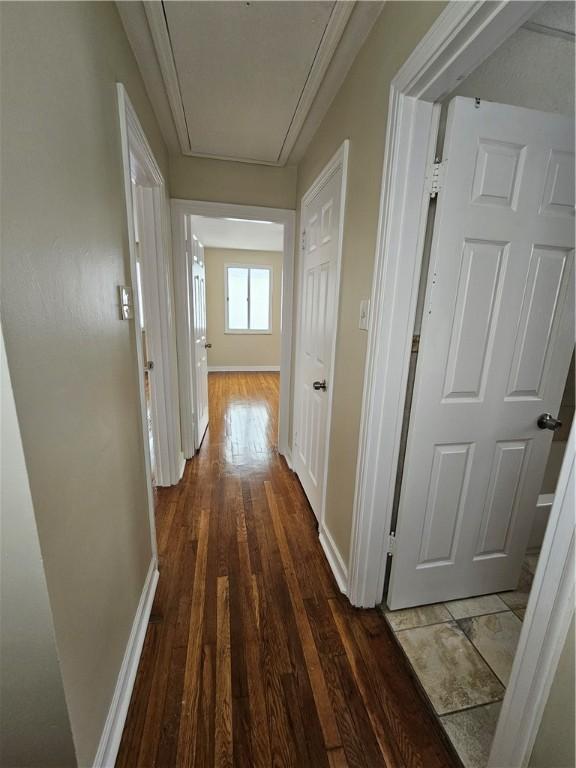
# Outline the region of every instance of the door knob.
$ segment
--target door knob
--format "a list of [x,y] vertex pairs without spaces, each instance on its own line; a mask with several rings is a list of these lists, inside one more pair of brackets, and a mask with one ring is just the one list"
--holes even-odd
[[205,343],[204,346],[207,350],[208,349],[212,348],[212,344],[210,343]]
[[327,387],[326,381],[325,379],[321,381],[317,381],[313,382],[313,389],[319,391],[317,390],[321,390],[326,391]]
[[554,417],[549,413],[545,413],[540,415],[537,421],[537,424],[540,429],[548,429],[552,431],[556,431],[562,427],[562,422]]

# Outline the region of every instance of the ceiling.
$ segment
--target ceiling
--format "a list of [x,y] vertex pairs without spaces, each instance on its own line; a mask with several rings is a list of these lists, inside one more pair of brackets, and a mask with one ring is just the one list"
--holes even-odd
[[529,22],[525,26],[534,30],[550,34],[560,33],[560,36],[564,36],[573,41],[575,29],[575,3],[564,0],[549,0],[531,17]]
[[257,251],[283,251],[283,225],[271,222],[192,216],[192,228],[194,233],[205,247],[248,250]]
[[382,7],[382,2],[336,2],[332,0],[267,0],[237,1],[190,0],[183,2],[117,2],[118,8],[169,149],[189,155],[281,166],[298,160],[329,106]]

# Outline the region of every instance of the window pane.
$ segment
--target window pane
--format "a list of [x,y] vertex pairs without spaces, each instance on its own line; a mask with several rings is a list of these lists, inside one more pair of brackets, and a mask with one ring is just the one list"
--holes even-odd
[[255,330],[269,330],[269,311],[270,289],[270,269],[250,269],[250,329]]
[[237,268],[231,267],[227,269],[228,287],[228,328],[231,330],[246,330],[248,326],[248,270],[245,268]]

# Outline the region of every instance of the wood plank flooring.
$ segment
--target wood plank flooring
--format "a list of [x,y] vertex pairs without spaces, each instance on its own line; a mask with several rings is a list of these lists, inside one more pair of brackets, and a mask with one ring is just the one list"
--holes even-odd
[[297,480],[277,452],[278,374],[209,374],[210,425],[199,454],[188,462],[183,480],[176,487],[158,490],[157,529],[160,558],[160,579],[117,761],[118,768],[211,766],[349,768],[448,768],[459,765],[447,748],[384,618],[375,611],[355,610],[339,592],[319,544],[314,517]]

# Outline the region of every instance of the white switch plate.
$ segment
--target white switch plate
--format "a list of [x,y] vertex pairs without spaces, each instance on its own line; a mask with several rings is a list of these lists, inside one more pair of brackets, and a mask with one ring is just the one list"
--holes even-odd
[[131,320],[134,316],[134,312],[132,290],[130,286],[118,286],[119,298],[121,314],[121,319],[126,320]]
[[368,330],[369,317],[370,307],[370,299],[363,299],[360,304],[359,325],[360,330]]

